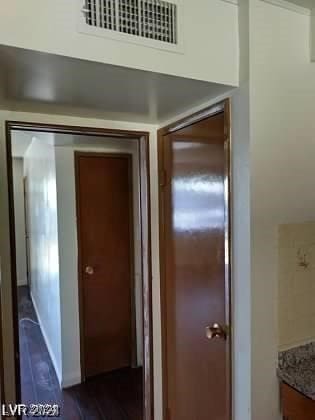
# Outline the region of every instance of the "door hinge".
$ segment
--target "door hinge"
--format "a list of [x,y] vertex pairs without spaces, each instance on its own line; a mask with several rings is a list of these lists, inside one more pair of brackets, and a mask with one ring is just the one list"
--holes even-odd
[[160,171],[160,175],[159,177],[160,181],[159,185],[161,186],[159,187],[165,187],[167,182],[167,174],[165,169],[163,169]]

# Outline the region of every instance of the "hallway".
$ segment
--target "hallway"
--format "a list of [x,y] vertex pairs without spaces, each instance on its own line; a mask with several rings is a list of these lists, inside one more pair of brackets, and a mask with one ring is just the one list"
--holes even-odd
[[29,291],[27,285],[18,287],[20,358],[22,403],[27,404],[35,403],[60,404],[61,418],[67,420],[142,420],[142,369],[125,369],[105,374],[89,380],[85,383],[65,390],[60,390],[57,377],[52,363],[29,295]]

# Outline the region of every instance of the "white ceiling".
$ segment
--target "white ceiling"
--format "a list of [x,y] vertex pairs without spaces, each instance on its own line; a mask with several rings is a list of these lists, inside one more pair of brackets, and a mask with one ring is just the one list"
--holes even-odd
[[0,108],[33,112],[50,113],[143,122],[148,123],[158,123],[218,96],[232,88],[228,86],[166,75],[103,64],[9,47],[0,46],[0,87]]

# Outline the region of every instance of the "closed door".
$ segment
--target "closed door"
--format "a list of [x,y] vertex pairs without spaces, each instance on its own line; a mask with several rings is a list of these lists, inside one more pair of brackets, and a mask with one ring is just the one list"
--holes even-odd
[[83,362],[85,377],[91,376],[125,367],[131,366],[133,355],[133,284],[132,199],[131,158],[127,155],[105,155],[76,153],[76,178],[79,245],[79,268],[81,276],[80,289],[81,293],[81,358]]
[[228,236],[227,179],[227,153],[225,141],[225,112],[220,113],[169,134],[162,135],[160,147],[162,164],[165,178],[161,186],[161,221],[163,225],[161,232],[162,286],[164,392],[165,420],[228,420],[230,416],[230,375],[228,323],[228,280],[228,258],[229,240]]

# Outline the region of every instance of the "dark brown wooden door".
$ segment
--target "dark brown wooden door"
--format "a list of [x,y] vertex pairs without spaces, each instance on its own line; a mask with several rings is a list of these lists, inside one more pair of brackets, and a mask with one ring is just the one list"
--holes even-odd
[[166,181],[162,188],[161,198],[162,202],[161,211],[164,228],[162,235],[161,255],[164,275],[162,283],[163,344],[165,414],[167,420],[228,420],[230,416],[230,393],[229,340],[226,327],[228,323],[228,233],[226,180],[227,170],[224,129],[225,120],[223,112],[190,126],[162,136],[162,159],[166,173]]
[[133,318],[132,311],[133,286],[132,223],[131,158],[126,155],[105,155],[76,153],[79,246],[80,252],[79,261],[79,268],[81,272],[81,318],[82,350],[84,370],[87,377],[132,365]]

